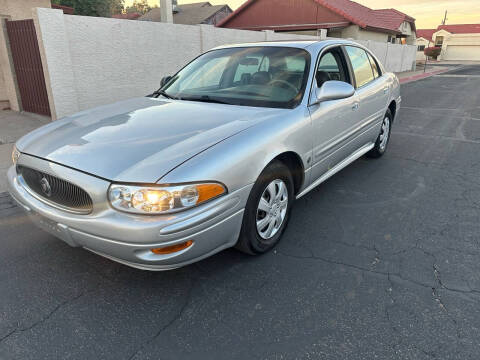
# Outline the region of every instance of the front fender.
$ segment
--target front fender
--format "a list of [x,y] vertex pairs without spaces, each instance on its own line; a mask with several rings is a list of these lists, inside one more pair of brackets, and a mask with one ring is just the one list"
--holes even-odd
[[292,152],[298,155],[303,164],[303,168],[307,171],[310,165],[312,154],[312,136],[310,115],[305,107],[300,106],[295,109],[285,111],[282,117],[276,117],[260,123],[220,143],[197,155],[179,166],[161,178],[157,183],[175,183],[205,181],[218,181],[226,185],[230,192],[237,190],[256,181],[263,169],[275,158],[284,152]]

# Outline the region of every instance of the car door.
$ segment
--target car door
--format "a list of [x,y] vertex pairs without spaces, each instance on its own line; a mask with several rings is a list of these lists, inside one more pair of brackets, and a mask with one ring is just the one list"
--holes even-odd
[[345,46],[345,52],[350,63],[355,81],[356,93],[359,103],[358,115],[362,118],[360,119],[355,145],[358,148],[362,146],[367,142],[375,142],[380,130],[382,120],[388,106],[389,88],[386,77],[380,72],[380,68],[372,55],[367,51],[362,48],[354,46]]
[[[351,149],[348,145],[350,139],[351,131],[361,119],[358,110],[358,97],[355,95],[349,98],[336,100],[324,101],[318,104],[310,105],[309,110],[312,121],[313,133],[313,155],[311,177],[312,183],[350,154]],[[353,81],[344,52],[340,46],[336,46],[325,49],[319,56],[315,71],[315,80],[312,85],[312,95],[327,81],[331,80],[344,81],[353,85]]]

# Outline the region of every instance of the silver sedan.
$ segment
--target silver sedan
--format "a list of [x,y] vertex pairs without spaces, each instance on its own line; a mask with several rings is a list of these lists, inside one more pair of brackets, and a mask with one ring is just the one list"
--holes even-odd
[[17,141],[13,154],[13,165],[8,172],[9,192],[37,225],[73,246],[81,247],[126,265],[149,270],[173,269],[194,262],[233,246],[249,254],[260,254],[274,248],[284,233],[294,201],[363,155],[377,159],[386,152],[392,124],[399,110],[401,100],[397,76],[387,72],[370,51],[354,42],[339,40],[240,44],[216,48],[196,58],[176,74],[162,79],[161,88],[147,97],[133,99],[81,112],[39,128]]

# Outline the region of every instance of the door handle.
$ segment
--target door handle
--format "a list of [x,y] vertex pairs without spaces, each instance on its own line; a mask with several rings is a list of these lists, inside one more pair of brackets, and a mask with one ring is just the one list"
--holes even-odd
[[385,87],[383,90],[385,95],[388,91],[388,87]]
[[359,103],[357,102],[353,104],[352,109],[354,111],[358,109],[359,107]]

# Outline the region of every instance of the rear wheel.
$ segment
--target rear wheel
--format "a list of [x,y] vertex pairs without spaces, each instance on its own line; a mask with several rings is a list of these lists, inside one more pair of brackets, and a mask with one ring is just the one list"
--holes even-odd
[[375,143],[374,148],[367,153],[367,156],[373,158],[377,158],[381,157],[385,153],[390,139],[391,131],[391,126],[393,121],[393,117],[390,110],[388,109],[384,117],[382,124],[380,133]]
[[257,180],[253,187],[246,205],[240,237],[236,245],[237,249],[243,252],[254,255],[266,252],[275,246],[279,241],[288,223],[291,207],[294,199],[293,182],[291,174],[287,166],[279,161],[274,161],[264,170]]

